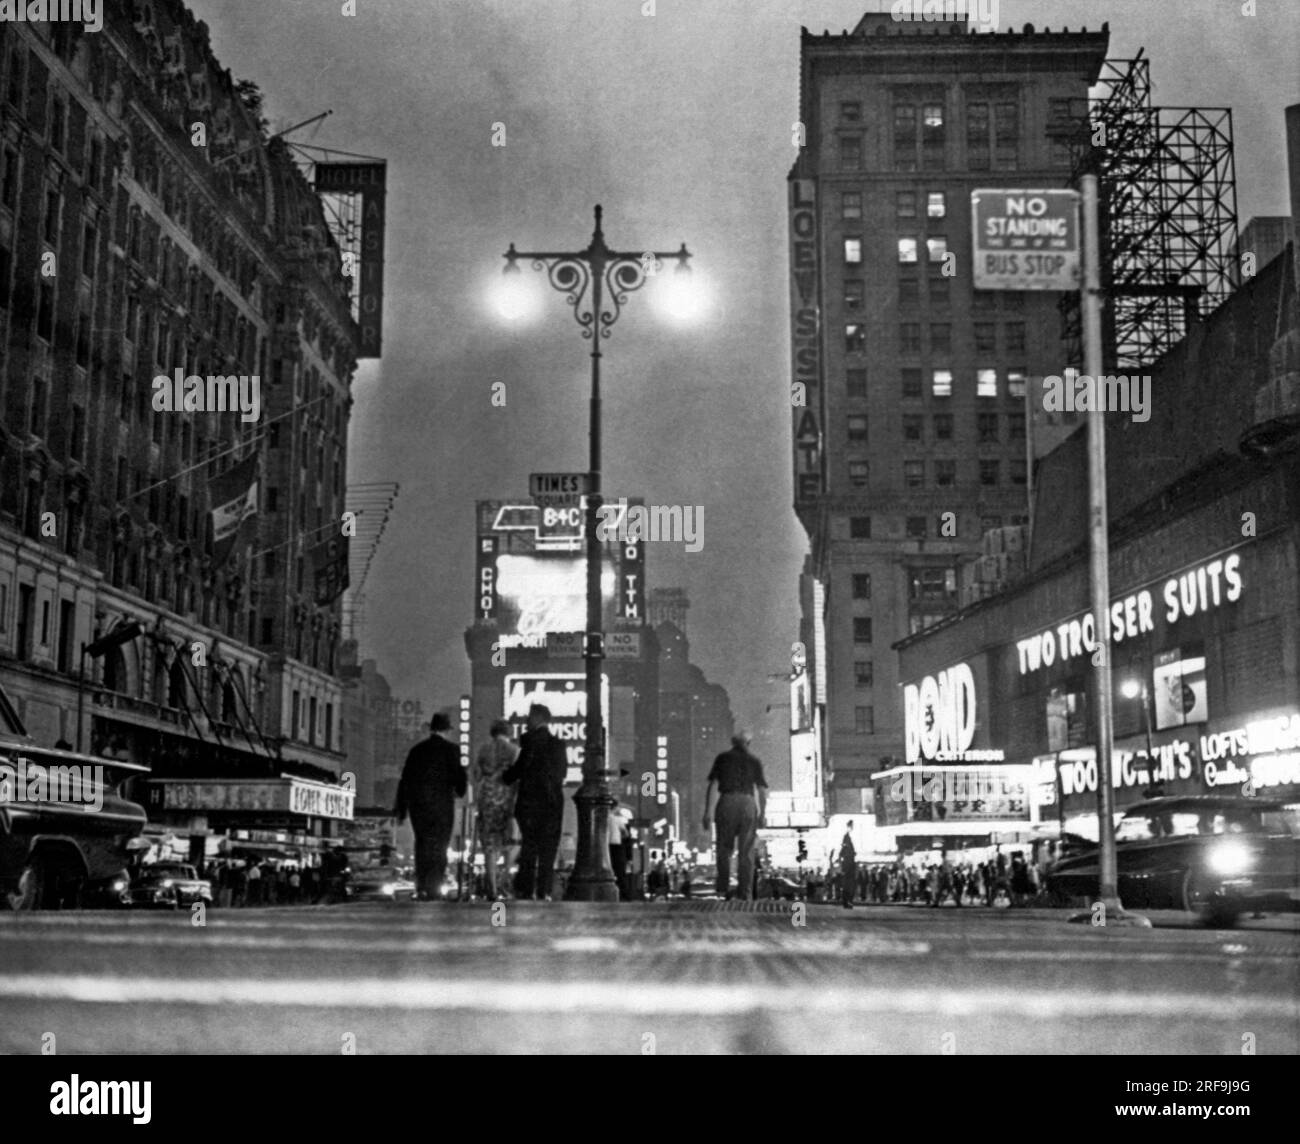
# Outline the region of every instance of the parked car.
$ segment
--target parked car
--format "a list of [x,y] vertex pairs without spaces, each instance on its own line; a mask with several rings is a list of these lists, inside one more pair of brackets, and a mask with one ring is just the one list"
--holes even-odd
[[416,893],[416,883],[401,876],[397,868],[389,866],[377,866],[353,869],[348,885],[348,899],[355,901],[413,901]]
[[121,784],[135,775],[148,773],[149,767],[70,751],[41,748],[24,736],[0,731],[0,907],[15,910],[66,908],[118,902],[126,885],[130,845],[147,824],[144,808],[120,795]]
[[[1257,910],[1287,910],[1300,908],[1300,814],[1277,801],[1231,796],[1205,795],[1160,797],[1130,806],[1116,827],[1118,893],[1125,906],[1182,909],[1192,912],[1208,923],[1228,928],[1242,912]],[[1047,890],[1056,901],[1096,896],[1099,886],[1099,850],[1094,844],[1089,850],[1060,860],[1047,876]]]
[[804,887],[798,883],[783,875],[773,874],[760,880],[760,896],[790,901],[799,900],[804,897]]
[[159,862],[146,866],[137,867],[126,894],[127,905],[178,909],[200,901],[209,908],[214,905],[210,880],[200,878],[192,865],[174,862]]

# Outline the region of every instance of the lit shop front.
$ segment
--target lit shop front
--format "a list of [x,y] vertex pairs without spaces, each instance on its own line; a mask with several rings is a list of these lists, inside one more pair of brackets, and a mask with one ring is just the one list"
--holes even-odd
[[1111,778],[1117,812],[1151,797],[1223,794],[1300,803],[1300,708],[1295,659],[1297,624],[1292,566],[1284,544],[1263,539],[1232,545],[1169,569],[1166,544],[1117,549],[1117,564],[1132,571],[1127,579],[1116,572],[1102,642],[1089,609],[1061,613],[1061,602],[1087,601],[1087,568],[1065,567],[1026,581],[898,644],[904,677],[918,681],[903,690],[909,764],[994,762],[968,754],[973,749],[998,749],[1006,765],[1028,767],[1029,820],[1039,835],[1066,833],[1097,838],[1096,656],[1111,656],[1113,734]]
[[903,685],[906,766],[878,772],[873,778],[877,838],[891,841],[899,853],[935,852],[966,856],[1005,842],[1029,840],[1037,826],[1036,804],[1031,795],[1033,771],[1030,765],[1008,763],[1005,750],[990,740],[990,725],[984,711],[988,689],[987,661],[981,654]]
[[177,836],[189,834],[192,852],[240,856],[273,857],[312,862],[328,841],[339,834],[335,823],[352,821],[355,795],[349,787],[283,775],[269,778],[229,779],[158,779],[149,781],[148,809],[151,822],[165,827]]

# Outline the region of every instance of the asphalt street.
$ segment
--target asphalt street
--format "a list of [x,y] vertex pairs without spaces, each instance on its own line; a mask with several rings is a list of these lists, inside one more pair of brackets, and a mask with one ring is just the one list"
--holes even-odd
[[400,903],[210,911],[200,928],[187,913],[91,912],[0,914],[0,1053],[38,1053],[51,1032],[59,1053],[663,1053],[1241,1053],[1247,1040],[1259,1056],[1300,1053],[1300,923],[1295,916],[1246,921],[1232,932],[1197,928],[1182,914],[1150,912],[1151,930],[1067,924],[1065,912],[876,906],[846,911],[828,905],[750,904],[698,901],[597,905],[566,903]]

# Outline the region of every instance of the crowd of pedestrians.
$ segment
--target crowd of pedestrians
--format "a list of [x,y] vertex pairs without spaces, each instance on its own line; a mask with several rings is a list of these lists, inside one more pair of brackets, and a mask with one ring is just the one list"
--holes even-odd
[[887,904],[894,903],[918,903],[935,908],[950,902],[957,906],[973,905],[1022,907],[1042,901],[1044,864],[1029,861],[1021,850],[1013,851],[1009,857],[999,847],[992,858],[979,862],[953,862],[946,858],[925,864],[909,863],[900,860],[893,863],[859,864],[852,858],[845,860],[844,844],[825,872],[813,871],[801,878],[811,900],[839,901],[849,906],[855,902]]
[[309,904],[343,900],[349,863],[342,849],[335,848],[324,852],[318,865],[305,861],[241,858],[219,858],[209,861],[201,873],[211,884],[215,904],[222,908]]

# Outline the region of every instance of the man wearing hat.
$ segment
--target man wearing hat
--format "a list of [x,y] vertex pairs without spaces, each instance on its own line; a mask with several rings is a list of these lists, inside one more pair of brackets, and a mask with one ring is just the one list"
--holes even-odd
[[467,773],[461,763],[460,748],[446,736],[452,729],[451,719],[440,711],[431,720],[429,738],[413,746],[408,754],[399,783],[394,814],[400,824],[409,813],[414,831],[417,895],[420,900],[440,900],[447,866],[447,851],[455,820],[455,799],[467,793]]
[[738,848],[738,877],[737,898],[751,900],[754,884],[754,854],[758,830],[764,814],[767,786],[760,761],[748,751],[751,735],[742,731],[732,737],[732,748],[717,757],[709,774],[703,827],[707,832],[716,818],[717,893],[723,897],[729,897],[731,853],[733,846]]

